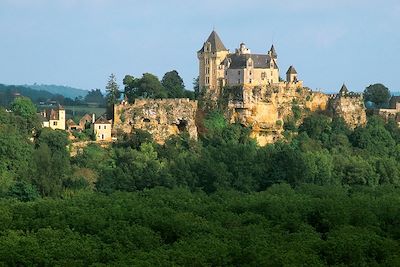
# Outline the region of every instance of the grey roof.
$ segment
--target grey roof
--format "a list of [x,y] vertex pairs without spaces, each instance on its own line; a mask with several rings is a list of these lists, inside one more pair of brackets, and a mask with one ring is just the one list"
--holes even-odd
[[[253,62],[253,68],[259,68],[266,69],[270,68],[271,59],[268,55],[260,54],[231,54],[227,56],[231,61],[230,67],[228,68],[235,69],[239,69],[246,68],[248,59],[251,58]],[[278,70],[278,65],[274,62],[274,68]]]
[[270,50],[271,52],[272,57],[275,59],[277,59],[277,54],[275,50],[274,45],[272,45]]
[[287,74],[297,74],[297,72],[293,66],[290,66],[286,73]]
[[[209,42],[211,45],[211,52],[227,51],[226,47],[225,47],[217,33],[213,30],[207,40],[206,43]],[[204,52],[204,44],[203,46],[199,52]]]
[[111,122],[105,118],[105,114],[104,114],[98,118],[95,122],[95,124],[111,124]]

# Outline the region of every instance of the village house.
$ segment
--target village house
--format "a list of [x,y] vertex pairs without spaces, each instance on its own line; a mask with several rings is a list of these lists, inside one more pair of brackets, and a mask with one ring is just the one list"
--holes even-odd
[[94,136],[95,134],[96,141],[112,141],[111,130],[112,132],[112,125],[111,121],[106,119],[104,115],[100,117],[94,122],[94,128],[93,126],[94,132]]
[[65,130],[66,128],[66,122],[65,109],[60,105],[57,106],[59,107],[46,110],[45,110],[40,113],[42,121],[42,127],[48,127],[52,129],[58,129]]

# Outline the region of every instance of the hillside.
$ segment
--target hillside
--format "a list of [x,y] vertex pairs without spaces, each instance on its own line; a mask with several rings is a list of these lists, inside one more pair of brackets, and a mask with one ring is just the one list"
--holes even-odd
[[34,90],[30,88],[24,86],[6,85],[0,84],[0,106],[7,106],[13,101],[15,94],[19,94],[30,98],[33,102],[38,103],[36,102],[42,101],[53,98],[54,94],[44,90]]
[[30,88],[34,90],[42,90],[47,91],[53,94],[59,94],[69,98],[75,99],[77,97],[85,97],[88,91],[86,90],[70,87],[69,86],[55,85],[33,84],[35,85],[23,85],[26,87]]

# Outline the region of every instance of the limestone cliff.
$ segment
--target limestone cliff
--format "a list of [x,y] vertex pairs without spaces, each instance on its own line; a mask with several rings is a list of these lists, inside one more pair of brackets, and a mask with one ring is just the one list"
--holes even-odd
[[134,129],[139,129],[147,131],[152,135],[155,141],[162,144],[171,136],[184,132],[187,132],[192,139],[197,139],[197,128],[195,123],[195,119],[197,110],[197,101],[192,101],[188,99],[136,99],[133,105],[123,101],[120,105],[116,105],[114,109],[114,131],[116,132],[121,131],[127,133],[131,133]]
[[315,92],[303,87],[302,84],[292,83],[280,83],[275,85],[259,87],[246,86],[230,87],[224,90],[220,105],[225,109],[228,120],[232,123],[239,123],[252,129],[251,136],[256,139],[259,144],[264,145],[274,142],[282,137],[283,129],[283,125],[287,118],[293,116],[294,107],[300,110],[307,110],[312,111],[328,109],[329,96],[323,93]]
[[356,127],[361,125],[365,125],[367,121],[366,111],[362,94],[350,93],[340,93],[333,99],[331,104],[334,116],[342,117],[349,127],[354,129]]

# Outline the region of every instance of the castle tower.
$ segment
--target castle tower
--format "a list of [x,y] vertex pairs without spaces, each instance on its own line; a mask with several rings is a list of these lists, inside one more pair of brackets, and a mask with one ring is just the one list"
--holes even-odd
[[225,85],[224,72],[224,68],[222,62],[227,56],[229,53],[228,49],[226,49],[220,38],[216,32],[212,31],[210,35],[206,41],[203,46],[197,53],[199,61],[199,83],[200,91],[205,93],[209,97],[212,99],[218,98],[220,92],[220,88]]
[[349,91],[344,83],[343,84],[339,92],[340,97],[341,96],[345,96],[348,95]]
[[297,76],[297,72],[293,66],[290,66],[286,73],[286,81],[290,83],[293,83],[298,81]]

